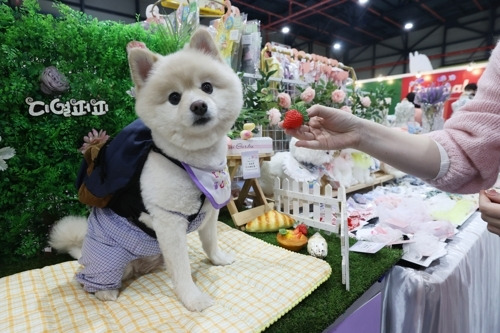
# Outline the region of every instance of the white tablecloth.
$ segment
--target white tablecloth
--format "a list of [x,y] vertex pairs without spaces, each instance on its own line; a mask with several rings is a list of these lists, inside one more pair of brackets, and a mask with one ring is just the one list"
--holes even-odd
[[421,333],[500,333],[500,237],[487,231],[486,224],[480,217],[480,213],[476,212],[461,228],[460,232],[450,241],[447,247],[448,254],[424,270],[419,270],[397,266],[393,267],[385,280],[383,291],[383,302],[381,332]]

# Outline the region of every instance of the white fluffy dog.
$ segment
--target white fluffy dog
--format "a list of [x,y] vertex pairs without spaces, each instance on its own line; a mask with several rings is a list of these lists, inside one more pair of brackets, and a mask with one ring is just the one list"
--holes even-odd
[[[198,230],[203,249],[213,265],[228,265],[234,261],[234,254],[223,253],[217,243],[217,223],[219,210],[229,199],[231,188],[226,166],[226,135],[234,123],[242,106],[242,91],[240,79],[223,61],[211,36],[205,29],[198,29],[187,46],[178,52],[167,56],[161,56],[143,48],[132,48],[129,53],[129,64],[136,92],[136,113],[145,126],[150,129],[153,143],[140,174],[138,200],[142,200],[144,209],[136,222],[118,214],[110,208],[93,208],[88,220],[80,217],[67,217],[55,225],[50,236],[50,244],[60,251],[68,251],[79,260],[83,267],[77,274],[77,279],[87,291],[92,292],[101,300],[117,300],[122,280],[151,271],[165,264],[172,280],[174,291],[186,308],[192,311],[202,311],[214,303],[213,299],[198,288],[192,278],[188,254],[186,233]],[[153,231],[151,236],[138,227],[140,223]]]

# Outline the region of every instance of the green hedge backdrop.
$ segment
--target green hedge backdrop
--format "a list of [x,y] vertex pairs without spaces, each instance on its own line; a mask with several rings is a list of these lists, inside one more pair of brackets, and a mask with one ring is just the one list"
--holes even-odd
[[[83,143],[82,139],[92,128],[106,130],[111,137],[136,117],[134,110],[134,99],[126,93],[132,87],[127,60],[126,46],[129,41],[136,40],[144,42],[149,49],[160,53],[181,47],[165,39],[165,34],[145,30],[140,23],[130,24],[98,20],[61,4],[55,4],[60,14],[56,16],[41,14],[36,0],[26,0],[22,7],[11,8],[5,0],[0,0],[0,73],[1,77],[0,94],[0,148],[8,146],[16,149],[16,155],[7,160],[8,168],[0,173],[0,263],[39,254],[46,245],[49,228],[58,219],[69,214],[84,214],[86,208],[78,202],[74,182],[82,156],[78,149]],[[56,98],[65,103],[74,99],[88,104],[93,100],[106,102],[108,110],[104,115],[96,116],[88,113],[82,116],[58,114],[50,112],[37,116],[29,114],[30,105],[25,101],[28,97],[47,106]],[[53,65],[68,79],[70,88],[60,95],[45,95],[40,88],[40,77],[45,68]],[[34,109],[41,111],[43,106]]]

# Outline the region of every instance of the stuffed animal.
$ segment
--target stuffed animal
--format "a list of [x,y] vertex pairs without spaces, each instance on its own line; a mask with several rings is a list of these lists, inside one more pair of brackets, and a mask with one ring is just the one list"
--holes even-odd
[[323,175],[327,174],[326,167],[332,160],[333,154],[333,150],[315,150],[294,146],[298,139],[292,138],[290,142],[290,148],[288,152],[278,152],[272,157],[270,161],[264,161],[261,167],[261,177],[259,182],[265,195],[272,196],[274,192],[273,188],[275,178],[278,177],[282,179],[287,178],[301,182],[315,182],[320,180]]
[[370,184],[375,180],[371,174],[371,167],[373,163],[373,160],[371,156],[367,154],[360,151],[352,150],[351,154],[353,162],[353,167],[352,171],[353,173],[353,177],[356,181],[355,184],[359,183],[360,184]]
[[348,187],[355,184],[357,181],[353,177],[353,171],[354,163],[351,154],[351,150],[342,150],[335,152],[331,165],[328,169],[328,175],[330,176],[332,185],[336,188],[340,186]]

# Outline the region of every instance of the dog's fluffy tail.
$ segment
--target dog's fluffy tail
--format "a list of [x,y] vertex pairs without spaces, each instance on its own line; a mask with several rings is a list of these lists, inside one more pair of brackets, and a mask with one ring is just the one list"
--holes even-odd
[[58,251],[68,253],[77,260],[81,257],[81,250],[88,227],[87,222],[87,218],[78,216],[67,216],[56,222],[51,231],[49,237],[49,244]]

